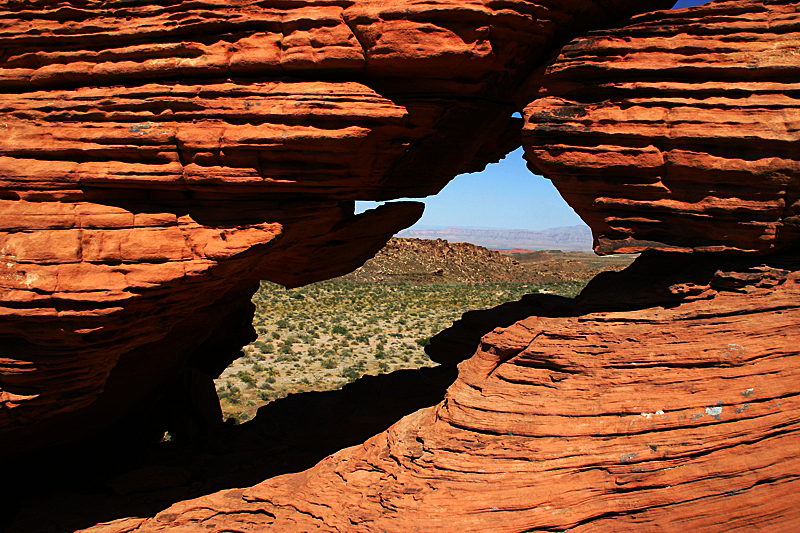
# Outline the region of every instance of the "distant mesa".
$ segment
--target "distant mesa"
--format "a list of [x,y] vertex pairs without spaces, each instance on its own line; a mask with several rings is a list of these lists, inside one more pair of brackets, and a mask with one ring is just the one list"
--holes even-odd
[[538,231],[515,229],[480,229],[458,228],[430,229],[407,229],[398,233],[396,237],[430,239],[442,239],[452,243],[457,242],[466,242],[491,249],[548,250],[591,252],[593,243],[591,231],[587,226],[578,225],[552,228]]

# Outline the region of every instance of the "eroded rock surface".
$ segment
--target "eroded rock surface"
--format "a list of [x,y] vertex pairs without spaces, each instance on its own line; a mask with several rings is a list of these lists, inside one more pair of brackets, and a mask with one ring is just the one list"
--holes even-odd
[[[457,173],[480,168],[520,143],[512,96],[526,106],[523,138],[531,166],[547,174],[595,231],[598,252],[649,250],[627,270],[598,276],[573,303],[533,297],[460,323],[470,343],[488,331],[441,403],[407,416],[382,433],[328,457],[309,470],[177,503],[153,517],[126,518],[94,527],[93,532],[194,531],[522,532],[527,531],[794,531],[800,518],[800,379],[796,341],[800,336],[800,266],[796,245],[797,188],[795,92],[797,6],[784,1],[730,1],[688,11],[654,13],[572,42],[544,69],[528,76],[551,51],[570,36],[661,5],[663,1],[431,2],[326,1],[299,4],[245,0],[134,2],[109,10],[105,1],[45,3],[33,0],[7,3],[0,12],[0,111],[0,200],[2,297],[0,423],[5,457],[88,433],[133,410],[142,414],[173,385],[171,425],[188,438],[208,432],[207,384],[248,337],[254,279],[297,285],[351,271],[421,213],[418,204],[396,204],[354,217],[352,200],[433,194]],[[192,475],[169,465],[118,479],[109,487],[119,493],[185,485]],[[460,359],[466,343],[441,347]]]
[[[413,413],[362,445],[340,451],[306,472],[278,477],[246,489],[226,491],[174,505],[150,519],[128,519],[96,527],[92,532],[265,529],[277,531],[452,532],[599,531],[792,531],[800,517],[800,417],[797,402],[800,395],[796,341],[800,336],[800,265],[796,259],[774,257],[766,261],[725,260],[694,254],[678,261],[663,254],[646,254],[624,272],[599,275],[576,301],[577,311],[564,316],[532,316],[484,336],[476,355],[459,365],[459,377],[438,406]],[[608,295],[622,290],[633,294],[627,303],[607,302]]]
[[636,16],[624,27],[590,33],[574,40],[562,49],[555,60],[532,77],[522,98],[525,109],[524,145],[530,168],[549,177],[571,205],[594,230],[596,252],[605,253],[659,249],[749,252],[764,253],[795,244],[800,240],[800,165],[795,148],[800,138],[800,63],[797,59],[800,42],[798,5],[794,2],[753,0],[749,1],[719,1],[697,8]]
[[[0,7],[0,316],[0,431],[5,455],[95,432],[130,410],[145,412],[175,383],[196,379],[226,365],[249,334],[244,324],[250,305],[240,283],[264,278],[292,286],[341,275],[359,266],[397,231],[418,219],[422,205],[403,203],[353,216],[353,199],[384,199],[435,193],[458,173],[477,170],[519,145],[520,119],[513,119],[512,91],[551,50],[576,33],[669,2],[650,0],[633,5],[617,0],[548,1],[543,3],[330,1],[296,3],[235,0],[135,2],[20,0]],[[235,321],[243,322],[227,341],[219,334]]]
[[[485,333],[476,354],[459,365],[459,376],[439,405],[411,414],[361,445],[340,451],[305,472],[278,477],[245,489],[231,490],[176,504],[151,518],[133,518],[97,526],[95,532],[161,531],[205,528],[231,530],[407,532],[642,531],[794,531],[800,518],[800,415],[796,403],[800,395],[796,341],[800,336],[800,266],[793,220],[798,195],[796,163],[789,146],[797,142],[793,101],[795,5],[784,2],[722,2],[689,11],[643,15],[616,29],[593,33],[570,43],[547,68],[531,77],[519,96],[526,105],[524,141],[531,166],[547,174],[595,231],[598,252],[647,250],[626,271],[599,275],[573,303],[532,298],[463,319],[460,338],[471,340]],[[466,345],[442,335],[439,356],[462,357]]]

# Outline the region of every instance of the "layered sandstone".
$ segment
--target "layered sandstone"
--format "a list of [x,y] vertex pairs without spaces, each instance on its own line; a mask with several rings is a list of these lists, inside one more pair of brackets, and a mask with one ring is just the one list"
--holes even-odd
[[800,45],[796,2],[754,0],[750,1],[719,1],[697,8],[635,16],[625,27],[591,32],[568,43],[551,63],[534,74],[520,97],[526,122],[523,137],[529,168],[550,178],[565,198],[593,229],[598,253],[633,252],[651,248],[679,251],[730,251],[740,253],[765,253],[798,243],[800,236],[800,168],[795,147],[800,139],[800,63],[797,59]]
[[[152,518],[130,518],[95,527],[96,531],[224,530],[349,531],[792,531],[800,519],[800,385],[796,341],[800,336],[800,264],[797,252],[796,82],[797,7],[782,1],[730,1],[688,11],[647,14],[613,30],[592,33],[568,44],[546,68],[527,76],[565,38],[664,2],[581,1],[513,2],[398,2],[321,0],[308,3],[214,0],[122,3],[11,1],[0,10],[0,313],[0,427],[4,457],[89,434],[133,412],[147,419],[152,405],[162,401],[169,420],[128,425],[131,440],[166,428],[189,441],[213,429],[215,414],[210,380],[250,337],[251,295],[259,278],[293,286],[351,271],[421,213],[419,204],[400,203],[355,216],[351,201],[431,194],[457,173],[481,168],[519,143],[519,124],[511,118],[513,94],[526,106],[523,138],[531,166],[549,176],[595,231],[598,252],[649,250],[624,272],[601,275],[574,301],[538,296],[463,320],[463,339],[473,342],[489,329],[440,404],[413,413],[364,443],[333,454],[309,470],[175,504]],[[439,347],[457,361],[467,344]]]
[[[569,44],[517,94],[526,107],[523,137],[530,166],[548,175],[594,229],[599,252],[646,250],[625,272],[601,274],[573,301],[534,297],[462,320],[463,338],[476,338],[494,325],[471,358],[459,364],[459,376],[439,405],[413,413],[364,443],[335,453],[305,472],[272,478],[250,488],[228,490],[176,504],[151,518],[129,518],[95,527],[96,532],[231,530],[402,532],[647,531],[794,531],[800,518],[800,381],[796,341],[800,336],[800,267],[794,221],[798,192],[796,163],[790,148],[796,142],[794,96],[796,5],[783,1],[720,2],[694,10],[643,15],[614,30],[592,33]],[[466,343],[439,347],[459,359]]]
[[[644,531],[792,531],[800,517],[800,417],[797,403],[800,396],[796,340],[800,335],[800,264],[794,256],[755,260],[732,260],[693,254],[680,259],[650,252],[623,272],[602,274],[579,297],[572,312],[559,316],[532,316],[484,336],[475,356],[459,365],[459,376],[440,404],[405,417],[387,431],[329,457],[308,471],[274,478],[249,488],[225,491],[174,505],[150,519],[132,518],[93,528],[95,532],[226,530],[403,532]],[[628,299],[608,299],[624,290]]]
[[650,0],[633,5],[619,0],[587,0],[531,2],[322,0],[302,3],[225,0],[135,2],[19,0],[0,7],[0,260],[0,437],[6,457],[33,446],[44,446],[97,431],[129,412],[148,413],[168,389],[187,383],[175,428],[215,417],[200,393],[252,335],[248,320],[253,280],[266,279],[293,286],[344,274],[362,264],[397,231],[418,219],[422,205],[401,203],[354,216],[353,201],[433,194],[458,173],[479,169],[518,146],[520,125],[510,94],[550,51],[580,31],[670,2]]

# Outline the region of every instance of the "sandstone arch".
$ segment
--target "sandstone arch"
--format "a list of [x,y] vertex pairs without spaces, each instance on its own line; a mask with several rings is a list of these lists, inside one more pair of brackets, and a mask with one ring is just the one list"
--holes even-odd
[[[508,118],[515,107],[525,107],[522,137],[530,164],[543,171],[594,229],[599,252],[649,250],[627,272],[595,279],[570,308],[533,315],[484,337],[441,404],[412,414],[364,444],[334,454],[310,470],[180,503],[157,515],[98,526],[97,531],[272,528],[279,531],[608,531],[616,529],[791,531],[797,520],[797,378],[794,366],[798,334],[797,171],[791,148],[796,141],[797,4],[783,1],[731,0],[685,11],[648,13],[614,25],[621,16],[666,6],[659,2],[436,3],[322,2],[301,6],[244,1],[206,2],[198,12],[184,13],[180,2],[136,2],[107,16],[101,1],[49,6],[33,1],[9,4],[3,39],[2,160],[4,320],[0,334],[13,355],[3,359],[3,436],[12,455],[65,413],[91,412],[114,365],[145,358],[134,325],[162,344],[211,304],[229,305],[229,319],[240,324],[249,286],[233,280],[263,277],[299,284],[351,268],[420,214],[415,204],[401,204],[353,218],[351,201],[435,193],[453,174],[480,167],[518,145],[521,123]],[[190,346],[165,361],[172,371],[144,372],[140,382],[154,389],[178,375],[202,346]],[[106,404],[107,420],[122,415],[131,397]],[[567,37],[610,25],[572,41],[540,66]],[[98,427],[95,420],[74,425],[75,436]],[[165,39],[158,47],[142,42],[143,34]]]

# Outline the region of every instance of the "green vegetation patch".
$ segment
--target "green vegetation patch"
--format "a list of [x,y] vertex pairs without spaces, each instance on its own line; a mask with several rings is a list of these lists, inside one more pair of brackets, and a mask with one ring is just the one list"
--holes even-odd
[[225,417],[243,421],[252,418],[259,406],[297,392],[336,389],[365,375],[435,365],[424,352],[424,347],[436,333],[448,327],[464,313],[471,310],[488,308],[538,292],[573,297],[585,286],[583,282],[456,284],[363,283],[336,281],[326,281],[291,290],[264,281],[252,299],[255,305],[254,326],[259,338],[243,349],[243,354],[215,381]]

